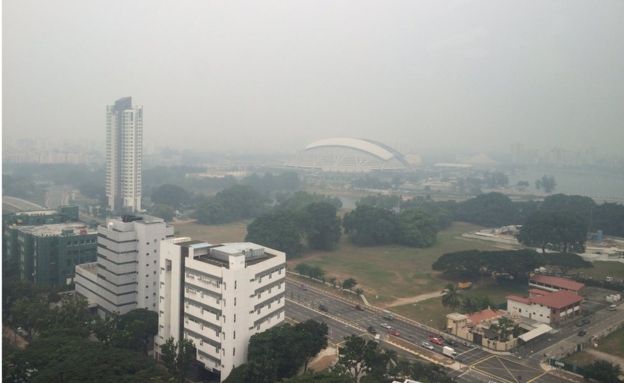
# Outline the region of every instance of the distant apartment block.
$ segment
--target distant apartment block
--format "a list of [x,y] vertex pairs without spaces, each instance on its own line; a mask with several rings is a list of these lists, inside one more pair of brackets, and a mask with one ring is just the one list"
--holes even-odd
[[97,262],[77,265],[75,278],[76,292],[86,297],[91,307],[97,307],[101,313],[117,313],[124,314],[139,307],[157,312],[158,306],[159,254],[161,241],[173,235],[173,227],[167,225],[162,219],[145,215],[146,216],[124,216],[118,219],[109,219],[106,224],[98,227],[97,236]]
[[106,157],[106,193],[110,210],[116,212],[134,213],[141,210],[142,180],[142,174],[143,110],[141,106],[133,108],[131,97],[125,97],[116,101],[114,105],[107,106]]
[[183,238],[167,240],[161,244],[159,304],[159,331],[156,337],[156,352],[159,357],[160,346],[170,338],[177,340],[184,338],[191,340],[196,348],[196,359],[209,370],[220,372],[222,381],[227,378],[233,368],[245,363],[250,337],[283,322],[285,303],[285,254],[281,252],[252,243],[230,243],[215,245]]

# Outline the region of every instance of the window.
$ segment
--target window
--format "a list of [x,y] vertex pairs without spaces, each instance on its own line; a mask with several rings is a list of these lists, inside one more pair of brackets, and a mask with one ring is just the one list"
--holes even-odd
[[234,289],[237,289],[237,281],[234,281]]
[[233,356],[235,356],[235,346],[233,349]]
[[232,314],[234,315],[233,318],[234,324],[236,321],[236,314]]
[[146,289],[149,288],[149,285],[146,285],[145,287]]
[[233,331],[233,339],[236,339],[236,331]]
[[237,303],[237,299],[235,296],[234,298],[234,305],[235,307]]

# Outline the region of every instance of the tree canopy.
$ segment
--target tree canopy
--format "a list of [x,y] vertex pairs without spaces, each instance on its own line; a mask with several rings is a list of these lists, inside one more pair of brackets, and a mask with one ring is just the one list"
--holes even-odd
[[205,224],[221,224],[243,219],[256,217],[264,212],[268,211],[270,200],[265,196],[250,186],[246,185],[234,185],[217,193],[214,197],[206,199],[199,204],[196,214],[199,222]]
[[457,220],[474,223],[484,226],[493,227],[508,225],[517,223],[516,218],[517,212],[511,200],[506,195],[492,191],[491,193],[483,194],[458,204],[455,216]]
[[538,267],[546,265],[562,265],[566,267],[587,267],[592,265],[576,254],[549,254],[543,255],[529,249],[519,250],[502,250],[488,251],[472,250],[449,253],[444,254],[433,263],[432,268],[438,271],[442,271],[452,278],[471,279],[480,276],[510,276],[515,279],[525,279],[528,273]]
[[38,339],[31,343],[28,348],[12,355],[3,365],[3,381],[42,383],[61,381],[69,383],[94,382],[135,382],[139,381],[164,382],[168,381],[168,374],[157,369],[153,359],[131,351],[107,346],[102,343],[94,342],[82,337],[68,336],[63,334]]
[[247,363],[235,368],[224,382],[229,383],[244,383],[248,382],[267,383],[277,382],[282,379],[294,376],[301,367],[305,367],[310,359],[327,346],[327,335],[328,329],[326,324],[310,320],[295,325],[285,324],[275,327],[251,337],[249,345]]
[[247,228],[246,240],[264,245],[286,253],[288,257],[296,257],[300,255],[303,249],[302,241],[304,233],[295,215],[288,211],[274,211],[263,215],[255,219]]
[[169,184],[163,184],[158,187],[152,192],[151,197],[152,202],[156,204],[160,204],[169,206],[173,208],[178,209],[183,206],[188,205],[191,201],[191,195],[188,191],[181,187],[177,185]]
[[518,237],[519,242],[525,245],[540,247],[543,253],[547,247],[566,253],[570,251],[580,252],[584,251],[584,245],[586,241],[588,229],[586,220],[578,213],[574,211],[564,210],[541,210],[532,214],[520,230]]
[[335,206],[326,202],[313,202],[305,207],[303,213],[303,226],[307,240],[308,245],[311,249],[324,250],[333,250],[337,245],[340,238],[342,229],[340,220],[337,216],[337,210]]
[[369,246],[391,244],[397,241],[399,230],[399,222],[396,214],[388,210],[367,205],[361,205],[351,212],[347,213],[344,218],[343,223],[346,232],[350,237],[353,243],[362,246]]

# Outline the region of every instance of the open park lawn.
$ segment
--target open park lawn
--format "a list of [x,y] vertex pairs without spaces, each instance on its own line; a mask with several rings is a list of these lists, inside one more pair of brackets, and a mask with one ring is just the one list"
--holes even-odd
[[302,257],[289,260],[289,266],[291,270],[299,263],[304,262],[308,264],[321,267],[326,272],[327,276],[336,276],[340,281],[353,276],[358,282],[358,286],[364,290],[368,299],[372,302],[390,302],[397,298],[414,296],[442,289],[447,282],[437,277],[438,273],[431,269],[432,263],[444,253],[471,249],[494,250],[494,245],[484,241],[472,240],[461,238],[462,233],[480,230],[479,226],[463,223],[453,223],[452,226],[438,233],[438,241],[433,247],[422,249],[399,246],[358,247],[352,244],[346,235],[342,237],[338,249],[332,252],[310,251]]
[[250,221],[245,220],[227,224],[219,225],[205,225],[197,223],[186,223],[178,224],[174,223],[175,231],[176,236],[188,236],[193,238],[193,239],[206,241],[206,242],[215,244],[227,242],[238,242],[243,241],[246,235],[246,228]]
[[606,337],[602,339],[598,342],[598,350],[619,357],[624,358],[624,327],[610,334]]
[[438,297],[416,303],[393,307],[388,309],[409,318],[438,329],[443,329],[446,324],[446,315],[454,311],[442,305],[442,298]]
[[592,263],[594,267],[588,268],[578,269],[578,271],[588,276],[590,276],[594,279],[604,280],[605,277],[610,276],[617,279],[624,279],[624,263],[617,262],[603,261],[597,261]]

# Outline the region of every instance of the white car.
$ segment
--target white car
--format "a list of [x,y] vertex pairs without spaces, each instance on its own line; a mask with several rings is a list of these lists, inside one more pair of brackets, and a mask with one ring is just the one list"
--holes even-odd
[[390,330],[388,329],[392,329],[392,327],[386,323],[384,322],[380,324],[381,327]]
[[421,343],[422,346],[430,350],[434,350],[434,346],[429,343],[425,341]]

